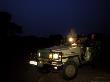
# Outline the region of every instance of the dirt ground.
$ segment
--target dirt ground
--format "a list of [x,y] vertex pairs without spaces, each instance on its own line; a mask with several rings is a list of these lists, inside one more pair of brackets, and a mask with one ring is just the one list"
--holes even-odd
[[93,68],[93,67],[87,65],[86,67],[86,65],[84,66],[79,68],[78,72],[77,77],[72,80],[68,81],[64,80],[62,77],[61,72],[53,73],[42,74],[37,71],[36,69],[37,68],[32,66],[27,63],[19,63],[21,62],[14,64],[13,65],[9,71],[8,81],[11,82],[110,82],[110,71],[108,67],[104,66],[100,66],[100,65]]
[[60,73],[50,73],[43,76],[37,81],[40,82],[110,82],[110,72],[106,71],[108,70],[100,69],[94,68],[96,69],[94,69],[90,67],[86,66],[87,67],[83,67],[79,69],[77,77],[72,80],[68,81],[67,81],[62,78]]

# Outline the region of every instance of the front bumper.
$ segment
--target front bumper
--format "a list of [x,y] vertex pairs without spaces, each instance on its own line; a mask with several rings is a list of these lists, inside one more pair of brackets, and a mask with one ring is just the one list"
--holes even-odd
[[[50,70],[60,70],[62,67],[63,65],[61,61],[52,61],[50,60],[50,61],[42,61],[42,60],[39,60],[39,61],[33,61],[33,62],[35,62],[35,64],[34,63],[31,64],[38,67],[40,69],[41,68],[41,69],[44,68],[45,69],[46,68],[46,69],[50,69]],[[31,62],[32,62],[32,61]]]

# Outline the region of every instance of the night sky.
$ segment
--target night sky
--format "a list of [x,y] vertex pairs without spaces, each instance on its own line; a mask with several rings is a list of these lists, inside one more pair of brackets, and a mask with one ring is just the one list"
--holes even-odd
[[110,19],[110,0],[0,0],[0,10],[8,11],[8,12],[12,14],[13,18],[12,20],[16,23],[22,26],[23,26],[24,35],[31,35],[42,36],[46,36],[52,34],[66,34],[71,27],[73,27],[76,31],[78,33],[88,33],[95,32],[108,33],[109,35]]

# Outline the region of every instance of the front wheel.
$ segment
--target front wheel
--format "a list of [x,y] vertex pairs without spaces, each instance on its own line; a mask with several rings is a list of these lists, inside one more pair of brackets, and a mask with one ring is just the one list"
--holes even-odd
[[66,62],[64,66],[63,73],[63,78],[66,80],[71,80],[75,78],[77,74],[78,69],[76,63],[73,61],[68,61],[70,62]]
[[38,70],[39,72],[44,74],[45,73],[49,73],[51,69],[50,65],[46,64],[47,65],[43,65],[43,67],[39,67]]

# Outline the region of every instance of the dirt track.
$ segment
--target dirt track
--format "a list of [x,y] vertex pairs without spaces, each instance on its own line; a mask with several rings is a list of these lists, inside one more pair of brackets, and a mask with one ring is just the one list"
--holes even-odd
[[9,81],[12,82],[110,82],[110,70],[108,68],[104,68],[100,66],[99,68],[99,66],[95,68],[91,68],[90,66],[84,66],[80,68],[79,69],[77,77],[75,79],[68,81],[64,80],[61,75],[61,73],[57,72],[59,73],[54,73],[42,74],[37,71],[36,68],[27,64],[25,65],[26,64],[22,64],[22,66],[21,66],[20,62],[19,64],[14,64],[14,67],[10,70]]
[[95,81],[100,82],[98,81],[102,82],[100,81],[104,82],[102,81],[106,82],[110,82],[110,73],[105,70],[105,71],[102,69],[97,70],[99,69],[93,69],[90,67],[83,67],[80,69],[79,70],[78,74],[76,78],[70,81],[67,81],[62,78],[60,73],[50,73],[41,77],[38,81],[39,82],[97,82]]

